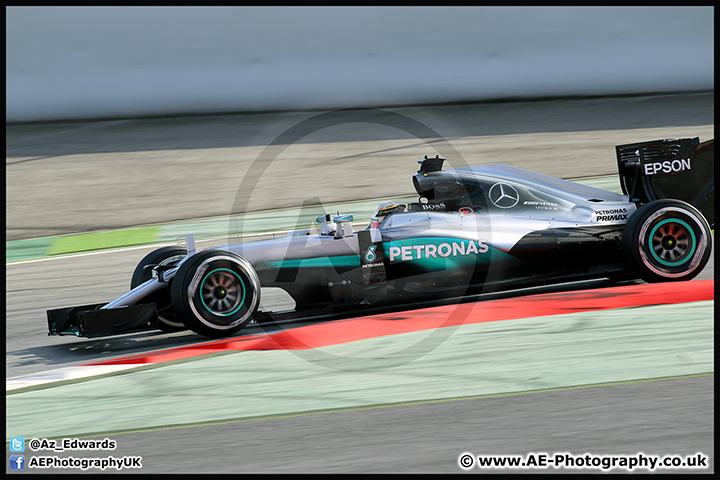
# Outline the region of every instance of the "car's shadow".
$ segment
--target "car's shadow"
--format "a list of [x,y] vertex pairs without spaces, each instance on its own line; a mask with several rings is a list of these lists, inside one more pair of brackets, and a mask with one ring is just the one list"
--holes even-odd
[[12,370],[18,372],[15,376],[27,374],[28,368],[37,373],[39,364],[42,371],[73,366],[104,362],[120,358],[137,356],[141,358],[144,354],[182,347],[197,346],[214,342],[268,335],[281,331],[319,323],[377,314],[398,313],[440,306],[528,296],[540,294],[570,292],[641,283],[637,280],[616,281],[605,279],[597,279],[571,283],[537,286],[515,290],[485,293],[457,298],[448,298],[410,304],[387,305],[379,308],[304,315],[289,313],[280,313],[270,316],[260,323],[249,326],[233,337],[215,340],[200,336],[189,330],[170,333],[164,333],[156,330],[94,339],[78,339],[74,337],[67,337],[67,341],[53,345],[36,346],[15,352],[19,358]]

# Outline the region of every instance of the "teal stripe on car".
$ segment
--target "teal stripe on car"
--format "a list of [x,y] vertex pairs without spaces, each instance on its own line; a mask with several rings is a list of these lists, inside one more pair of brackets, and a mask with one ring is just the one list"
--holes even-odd
[[335,267],[349,267],[351,268],[360,266],[360,259],[359,255],[346,255],[348,256],[324,257],[317,258],[297,259],[287,260],[268,262],[268,265],[277,268],[312,268]]

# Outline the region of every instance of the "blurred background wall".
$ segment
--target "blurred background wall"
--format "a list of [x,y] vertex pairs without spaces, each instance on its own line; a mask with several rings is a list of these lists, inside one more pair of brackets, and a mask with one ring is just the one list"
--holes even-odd
[[596,95],[705,90],[714,89],[714,7],[28,7],[6,7],[6,122],[131,117],[154,115],[381,106],[548,96]]

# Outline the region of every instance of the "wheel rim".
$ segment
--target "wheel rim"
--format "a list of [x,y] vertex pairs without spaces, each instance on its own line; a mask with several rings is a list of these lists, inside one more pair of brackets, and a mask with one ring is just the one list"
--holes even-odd
[[238,274],[229,269],[223,268],[218,268],[208,273],[203,279],[200,285],[200,298],[203,305],[206,310],[214,315],[224,317],[232,316],[238,312],[243,305],[245,298],[245,288],[244,283]]
[[683,221],[678,219],[667,219],[658,223],[650,232],[650,251],[654,259],[661,264],[670,267],[681,265],[694,255],[696,247],[696,242],[695,235],[691,227]]

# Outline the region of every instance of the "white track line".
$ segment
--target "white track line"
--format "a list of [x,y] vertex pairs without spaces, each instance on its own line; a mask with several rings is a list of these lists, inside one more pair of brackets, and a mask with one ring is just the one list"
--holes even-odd
[[6,379],[6,391],[14,390],[26,387],[34,386],[66,380],[76,379],[96,376],[132,368],[139,366],[141,364],[124,364],[120,365],[104,365],[82,366],[69,367],[30,374]]
[[[110,250],[103,250],[81,253],[60,256],[56,256],[27,260],[23,260],[11,262],[6,262],[6,266],[17,265],[66,259],[96,255],[106,254],[150,248],[159,248],[164,246],[185,245],[177,243],[160,243],[158,244],[149,244],[131,247],[122,247]],[[276,235],[283,235],[295,230],[287,230],[256,233],[243,235],[239,238],[248,238],[257,236]],[[227,237],[217,237],[208,239],[196,240],[196,244],[206,242],[217,241]],[[368,222],[360,222],[362,223],[353,224],[353,228],[364,225]]]

